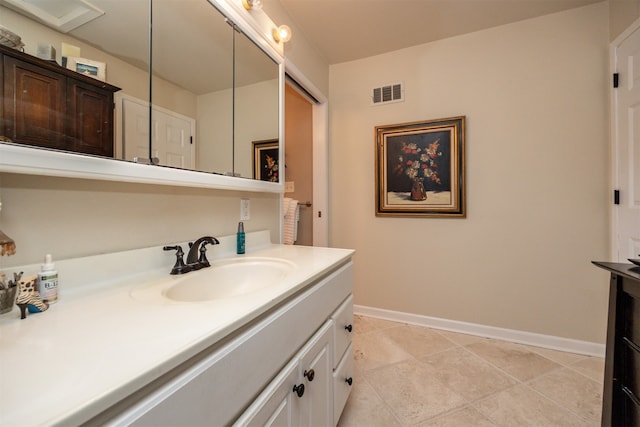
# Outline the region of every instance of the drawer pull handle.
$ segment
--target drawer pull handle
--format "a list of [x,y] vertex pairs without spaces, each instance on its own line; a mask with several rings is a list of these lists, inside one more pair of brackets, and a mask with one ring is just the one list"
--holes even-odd
[[350,386],[352,385],[353,381],[352,377],[349,377],[345,379],[345,382]]
[[300,384],[298,385],[294,385],[293,388],[293,392],[295,392],[296,393],[298,397],[302,397],[304,394],[305,389],[304,384]]
[[351,333],[353,329],[352,325],[350,324],[349,324],[344,327],[344,328],[347,332]]
[[314,377],[315,377],[315,373],[313,369],[312,369],[308,371],[305,370],[303,376],[307,378],[309,382],[313,381]]

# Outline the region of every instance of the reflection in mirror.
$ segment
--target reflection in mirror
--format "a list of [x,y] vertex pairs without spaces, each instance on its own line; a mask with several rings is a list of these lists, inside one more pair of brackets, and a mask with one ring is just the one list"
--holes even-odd
[[[140,0],[124,3],[111,0],[91,0],[91,4],[101,13],[88,13],[86,23],[62,17],[53,21],[47,7],[55,7],[57,2],[33,2],[35,14],[15,8],[13,0],[0,0],[0,24],[5,35],[18,37],[20,42],[17,46],[24,54],[10,47],[2,50],[4,69],[2,87],[3,108],[0,136],[18,143],[122,159],[122,150],[116,137],[118,120],[114,120],[113,97],[125,94],[143,99],[148,98],[148,1]],[[85,7],[87,2],[73,2],[73,7]],[[67,16],[82,15],[75,10],[69,10]],[[127,28],[127,32],[120,34],[113,28]]]
[[278,140],[279,118],[279,65],[267,55],[251,40],[244,33],[236,32],[235,37],[235,49],[234,72],[235,78],[234,105],[234,172],[239,176],[260,179],[259,175],[254,177],[254,141]]
[[[156,157],[162,165],[252,178],[252,141],[278,138],[279,66],[251,40],[230,25],[219,11],[206,0],[68,0],[75,7],[89,7],[86,23],[74,19],[48,19],[46,9],[60,3],[56,1],[28,0],[29,5],[44,9],[34,14],[17,8],[17,0],[0,0],[0,35],[19,37],[25,54],[9,47],[2,47],[1,55],[35,63],[27,67],[13,66],[13,70],[29,69],[30,85],[16,89],[16,73],[4,72],[0,93],[4,107],[0,109],[0,140],[96,155],[123,160],[149,162]],[[153,11],[153,56],[149,54],[150,4]],[[153,104],[151,121],[149,118],[149,99]],[[22,111],[10,110],[15,105],[22,106]],[[151,58],[153,78],[148,77]],[[68,16],[83,15],[74,10]]]
[[206,0],[153,0],[153,53],[152,98],[154,106],[153,115],[152,153],[162,165],[208,172],[225,173],[233,170],[232,146],[233,70],[233,28],[226,21],[223,15]]

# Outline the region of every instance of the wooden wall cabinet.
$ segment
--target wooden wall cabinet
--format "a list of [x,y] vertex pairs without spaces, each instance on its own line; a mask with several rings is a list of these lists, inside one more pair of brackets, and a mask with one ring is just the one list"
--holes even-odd
[[108,157],[114,157],[114,108],[113,93],[121,89],[109,84],[61,67],[57,63],[43,60],[15,50],[0,46],[1,65],[0,70],[0,97],[2,101],[0,105],[0,134],[15,143]]

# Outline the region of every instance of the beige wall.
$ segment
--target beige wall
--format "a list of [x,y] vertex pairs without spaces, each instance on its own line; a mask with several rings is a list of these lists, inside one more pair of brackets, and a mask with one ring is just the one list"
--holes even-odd
[[329,65],[327,60],[319,54],[317,49],[304,36],[304,31],[297,27],[278,0],[263,0],[263,9],[276,25],[285,24],[291,27],[292,33],[292,39],[284,45],[284,51],[288,64],[293,64],[304,76],[318,90],[325,96],[329,93]]
[[251,220],[245,221],[245,231],[270,230],[272,241],[279,241],[279,198],[277,194],[254,193],[112,182],[0,173],[0,195],[2,199],[2,210],[0,214],[0,229],[16,241],[17,251],[13,256],[0,258],[0,268],[41,262],[46,253],[51,253],[55,260],[139,248],[195,239],[203,235],[221,236],[236,233],[239,218],[241,198],[249,198],[251,202]]
[[[608,258],[608,212],[610,200],[608,165],[608,3],[585,7],[330,67],[330,202],[331,210],[330,245],[355,249],[355,303],[371,307],[601,343],[605,340],[608,276],[590,264],[591,260]],[[466,219],[377,218],[374,214],[374,126],[455,116],[467,115],[467,154],[466,158],[468,215]],[[371,88],[399,81],[405,82],[405,102],[380,106],[370,106]]]
[[610,41],[612,41],[618,36],[636,20],[640,18],[640,0],[609,0],[609,10],[610,18],[609,22],[610,28],[609,33],[610,37]]

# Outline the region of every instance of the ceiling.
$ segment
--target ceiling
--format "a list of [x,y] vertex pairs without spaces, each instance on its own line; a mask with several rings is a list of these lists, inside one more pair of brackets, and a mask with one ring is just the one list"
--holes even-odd
[[[330,64],[334,64],[376,55],[441,39],[595,3],[603,0],[278,0],[292,19],[292,26],[308,40]],[[269,11],[265,2],[265,12]]]

